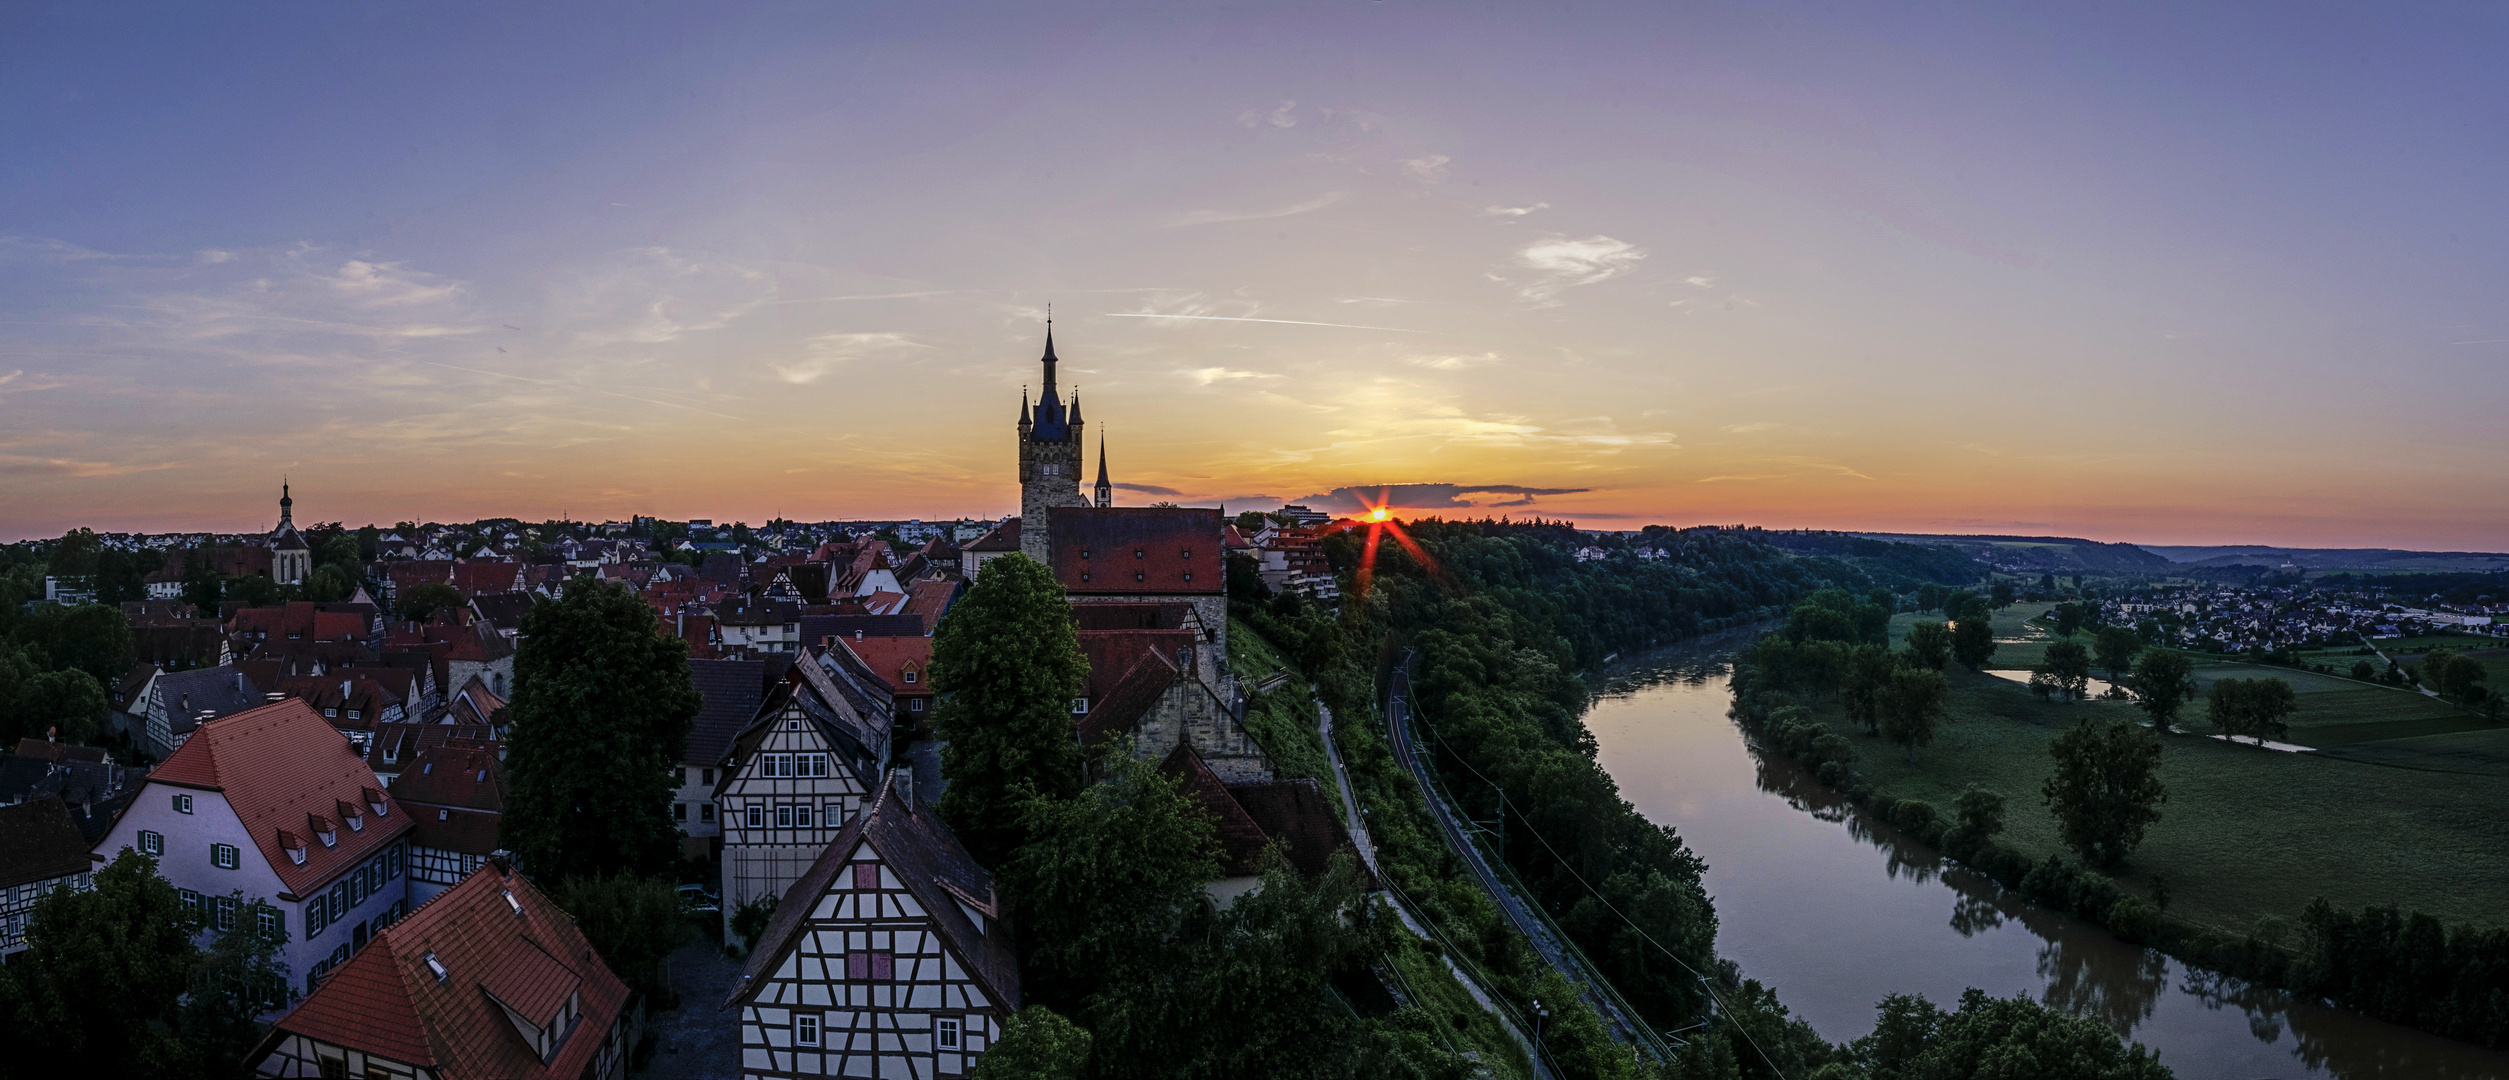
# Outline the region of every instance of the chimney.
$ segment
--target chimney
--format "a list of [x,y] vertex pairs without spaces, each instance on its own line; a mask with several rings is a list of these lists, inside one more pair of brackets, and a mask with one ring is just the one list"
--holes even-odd
[[911,766],[901,765],[892,770],[892,788],[904,808],[911,812],[915,810],[915,785]]

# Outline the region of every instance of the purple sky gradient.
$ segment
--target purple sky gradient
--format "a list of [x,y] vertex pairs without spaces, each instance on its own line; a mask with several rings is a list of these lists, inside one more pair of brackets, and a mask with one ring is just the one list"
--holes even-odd
[[1014,508],[1010,420],[1051,302],[1064,363],[1129,490],[1239,503],[1390,483],[1455,484],[1461,501],[1542,514],[1613,526],[1734,522],[1907,531],[2055,533],[2158,543],[2254,542],[2498,550],[2509,543],[2509,313],[2507,15],[2475,7],[2169,5],[1966,9],[1874,6],[1430,5],[1394,0],[1302,5],[718,5],[649,12],[610,5],[11,8],[0,24],[0,539],[96,528],[266,527],[282,472],[309,521],[651,514],[738,519],[999,514]]

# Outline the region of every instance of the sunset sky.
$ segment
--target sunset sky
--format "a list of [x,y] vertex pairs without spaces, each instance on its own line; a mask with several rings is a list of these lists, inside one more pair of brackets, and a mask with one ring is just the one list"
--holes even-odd
[[1016,510],[1012,424],[1052,303],[1064,378],[1108,442],[1123,497],[1258,508],[1356,485],[1423,484],[1417,508],[1568,517],[1595,528],[1731,523],[1901,531],[2057,534],[2143,542],[2509,549],[2509,63],[2509,15],[2474,5],[1962,5],[1338,3],[601,5],[9,6],[0,35],[0,540],[96,529],[266,529],[285,474],[303,522],[484,517],[992,517]]

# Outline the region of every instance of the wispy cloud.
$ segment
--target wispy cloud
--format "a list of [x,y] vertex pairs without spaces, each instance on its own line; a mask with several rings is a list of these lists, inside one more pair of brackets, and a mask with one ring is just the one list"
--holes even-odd
[[322,276],[322,280],[338,294],[365,308],[409,306],[453,298],[462,291],[462,284],[432,274],[410,271],[401,263],[377,263],[350,259],[335,271]]
[[1182,495],[1181,491],[1163,486],[1117,482],[1110,485],[1114,489],[1123,490],[1152,495],[1172,497]]
[[1714,275],[1702,274],[1684,278],[1685,283],[1702,289],[1712,288],[1717,284],[1718,280]]
[[1241,221],[1274,219],[1305,214],[1337,204],[1346,197],[1343,192],[1329,192],[1321,196],[1288,206],[1269,210],[1245,211],[1195,210],[1178,216],[1167,223],[1170,228]]
[[1595,284],[1626,272],[1647,257],[1647,252],[1627,242],[1606,236],[1598,235],[1580,239],[1555,236],[1529,244],[1518,253],[1516,263],[1537,273],[1536,280],[1519,288],[1519,296],[1540,305],[1556,305],[1560,293],[1570,288]]
[[1482,216],[1489,217],[1518,218],[1549,208],[1548,202],[1538,202],[1530,205],[1521,207],[1491,206],[1482,210]]
[[1402,161],[1402,170],[1406,176],[1429,183],[1439,183],[1447,179],[1451,172],[1449,166],[1452,160],[1449,156],[1441,154],[1431,154]]
[[1421,334],[1436,334],[1442,332],[1425,330],[1327,322],[1237,316],[1149,313],[1106,313],[1106,317],[1141,318],[1167,320],[1243,322],[1310,326]]
[[1421,354],[1409,356],[1403,360],[1407,364],[1439,370],[1455,371],[1501,363],[1502,359],[1495,351],[1476,355],[1433,355]]
[[816,381],[836,369],[859,359],[895,359],[905,353],[926,348],[906,334],[898,332],[870,332],[866,333],[831,333],[818,335],[806,340],[802,357],[787,361],[771,361],[767,364],[779,380],[789,384],[805,385]]
[[1220,366],[1178,370],[1177,374],[1206,387],[1222,382],[1245,380],[1282,378],[1279,374],[1232,369]]
[[1723,426],[1720,430],[1730,433],[1739,434],[1747,434],[1776,429],[1783,426],[1777,423],[1764,421],[1740,423]]
[[1294,114],[1297,103],[1293,100],[1284,100],[1271,110],[1248,110],[1240,114],[1237,121],[1240,125],[1249,128],[1271,127],[1284,129],[1294,127],[1298,122]]

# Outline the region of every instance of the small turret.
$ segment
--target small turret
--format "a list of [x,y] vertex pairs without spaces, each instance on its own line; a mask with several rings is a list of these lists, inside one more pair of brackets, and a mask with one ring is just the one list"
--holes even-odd
[[1095,505],[1100,508],[1110,507],[1112,487],[1110,482],[1106,457],[1105,440],[1102,431],[1099,468],[1095,486]]

